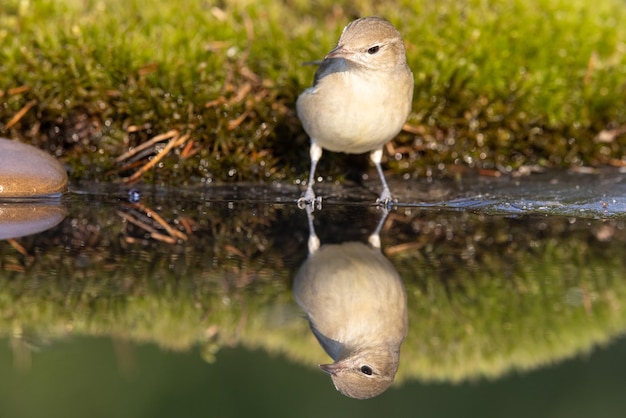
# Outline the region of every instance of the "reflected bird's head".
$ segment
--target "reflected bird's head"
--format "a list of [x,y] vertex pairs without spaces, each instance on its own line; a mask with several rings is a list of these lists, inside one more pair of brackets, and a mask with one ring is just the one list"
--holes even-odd
[[399,352],[389,352],[389,347],[381,347],[377,349],[369,349],[357,352],[342,360],[331,364],[320,365],[321,369],[330,374],[336,389],[344,395],[355,399],[367,399],[380,395],[392,384],[398,367]]

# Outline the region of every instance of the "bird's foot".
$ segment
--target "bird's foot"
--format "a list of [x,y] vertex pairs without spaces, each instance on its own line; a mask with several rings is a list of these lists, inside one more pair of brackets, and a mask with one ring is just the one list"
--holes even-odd
[[309,208],[321,210],[322,200],[321,196],[316,197],[312,189],[313,188],[308,188],[302,197],[300,197],[297,201],[298,208],[303,209],[309,207]]
[[376,201],[377,204],[387,209],[390,209],[392,204],[393,204],[394,200],[392,197],[388,188],[384,188],[379,197]]

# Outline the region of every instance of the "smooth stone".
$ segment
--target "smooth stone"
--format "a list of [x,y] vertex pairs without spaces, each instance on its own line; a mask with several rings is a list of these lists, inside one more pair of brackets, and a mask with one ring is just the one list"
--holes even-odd
[[28,197],[47,196],[63,193],[67,188],[68,179],[64,167],[52,156],[30,145],[24,144],[17,141],[0,138],[0,198]]
[[66,212],[65,207],[58,203],[54,204],[43,204],[15,202],[17,203],[0,203],[0,240],[15,238],[31,235],[42,232],[55,226],[61,222],[66,216]]

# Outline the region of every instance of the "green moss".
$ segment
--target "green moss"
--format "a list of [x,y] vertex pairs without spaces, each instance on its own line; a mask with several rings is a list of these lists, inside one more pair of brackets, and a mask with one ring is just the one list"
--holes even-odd
[[[80,1],[6,0],[0,7],[0,133],[45,147],[69,163],[73,179],[115,180],[130,175],[132,170],[120,171],[114,160],[131,147],[172,129],[191,134],[195,154],[183,155],[183,146],[175,149],[143,179],[160,184],[242,180],[253,181],[304,178],[308,168],[306,139],[294,113],[295,97],[311,83],[314,69],[300,64],[322,57],[335,43],[342,27],[354,17],[375,14],[389,18],[403,32],[416,82],[411,132],[402,133],[395,141],[395,155],[387,163],[397,173],[421,174],[458,164],[509,171],[526,164],[561,166],[612,163],[623,158],[624,134],[606,142],[593,141],[599,132],[626,124],[624,101],[626,93],[626,30],[623,24],[626,12],[621,1],[502,0],[461,2],[378,2],[355,0],[338,7],[334,2],[252,2],[233,0],[216,6],[195,1],[147,3],[135,0]],[[350,161],[331,154],[323,159],[325,173],[338,176]],[[28,103],[34,104],[17,122],[12,120]]]

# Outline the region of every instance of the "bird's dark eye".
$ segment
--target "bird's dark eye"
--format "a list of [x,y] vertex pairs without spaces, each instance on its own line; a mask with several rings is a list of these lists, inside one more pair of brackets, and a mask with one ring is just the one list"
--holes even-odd
[[368,54],[372,55],[378,52],[380,48],[379,44],[371,47],[367,50]]
[[368,375],[368,376],[373,374],[373,373],[372,369],[368,366],[361,366],[360,370],[363,374]]

